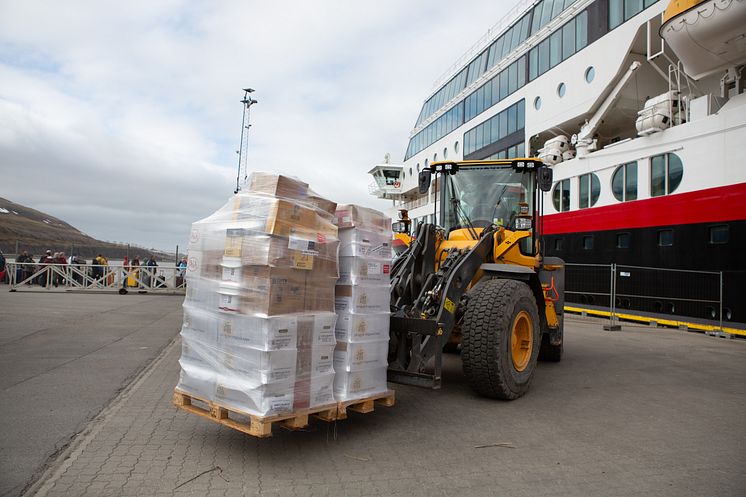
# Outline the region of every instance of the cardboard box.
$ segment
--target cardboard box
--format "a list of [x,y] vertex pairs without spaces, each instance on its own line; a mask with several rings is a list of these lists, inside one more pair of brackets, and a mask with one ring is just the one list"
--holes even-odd
[[318,195],[311,191],[309,191],[308,202],[316,208],[326,214],[329,214],[329,216],[323,216],[333,222],[335,214],[337,207],[337,203],[326,199]]
[[378,313],[390,311],[390,290],[389,286],[336,285],[335,289],[335,308],[337,312],[350,313]]
[[370,342],[357,342],[353,343],[343,342],[338,342],[334,352],[334,359],[333,363],[335,372],[348,371],[355,371],[363,369],[384,368],[388,366],[387,357],[389,340],[387,339]]
[[220,285],[218,281],[202,279],[188,282],[185,294],[185,303],[193,307],[213,311],[219,308],[220,302],[220,296],[218,292]]
[[217,373],[212,369],[200,364],[196,364],[188,359],[182,358],[178,361],[181,367],[179,381],[176,388],[184,393],[195,396],[202,399],[211,401],[215,400],[215,392],[217,377]]
[[334,384],[335,374],[333,371],[328,373],[313,375],[308,377],[297,379],[294,386],[294,400],[293,409],[296,410],[334,404],[335,400],[334,395]]
[[188,333],[184,333],[182,329],[181,338],[181,343],[182,347],[181,358],[187,360],[193,365],[213,370],[216,369],[217,361],[217,351],[214,345],[210,346],[199,341],[199,339]]
[[390,285],[391,259],[384,259],[360,257],[343,256],[339,258],[339,279],[338,283],[355,285],[360,284],[365,284]]
[[261,172],[253,172],[249,177],[247,184],[247,190],[254,193],[258,193],[281,198],[301,200],[305,200],[308,196],[308,184],[297,179],[275,173]]
[[[192,282],[200,279],[207,280],[216,280],[220,279],[220,271],[219,266],[222,253],[217,251],[200,251],[192,250],[187,255],[187,267],[185,273],[187,281]],[[141,266],[139,273],[139,278],[143,283],[147,283],[144,278],[146,272],[149,268]]]
[[[318,237],[318,233],[309,231],[296,231],[288,237],[284,237],[246,230],[233,230],[239,234],[232,234],[226,239],[231,241],[226,246],[224,262],[229,262],[235,266],[238,260],[243,265],[267,265],[277,267],[289,267],[317,272],[336,273],[337,269],[337,252],[339,243],[336,237]],[[324,243],[319,242],[320,238],[324,238]]]
[[335,309],[334,301],[335,303],[334,285],[336,282],[336,277],[331,277],[323,275],[319,276],[312,274],[308,274],[306,281],[305,297],[304,308],[304,312],[333,312]]
[[296,374],[297,349],[288,349],[267,351],[245,347],[231,347],[230,350],[222,350],[218,351],[219,371],[224,375],[234,375],[264,384],[283,380],[294,379]]
[[320,312],[298,315],[297,319],[298,327],[298,336],[297,347],[302,349],[320,346],[321,347],[333,347],[336,345],[335,330],[337,315],[332,312]]
[[294,380],[286,380],[269,383],[263,383],[241,376],[218,374],[215,389],[215,402],[239,412],[261,416],[266,416],[286,413],[293,410]]
[[339,205],[335,214],[335,224],[340,228],[357,228],[372,231],[383,232],[391,235],[391,219],[380,211],[352,204]]
[[203,343],[214,347],[217,343],[217,337],[219,322],[219,318],[215,313],[196,307],[186,301],[183,305],[183,318],[182,335],[186,335],[196,339]]
[[338,234],[340,243],[339,252],[339,257],[367,257],[391,260],[392,256],[391,248],[392,244],[392,234],[361,230],[359,229],[340,229]]
[[287,237],[296,230],[303,229],[317,232],[319,223],[315,209],[308,205],[303,205],[297,201],[247,194],[240,194],[235,196],[232,205],[232,229],[243,229],[263,232]]
[[220,313],[218,317],[217,330],[217,343],[219,348],[223,350],[229,350],[234,347],[251,347],[264,350],[296,349],[297,343],[298,317],[294,314],[285,314],[267,317]]
[[390,313],[386,312],[384,313],[360,314],[344,312],[339,312],[335,328],[335,332],[337,340],[351,342],[359,342],[389,339]]
[[244,314],[258,314],[270,316],[297,312],[303,308],[304,304],[305,282],[305,272],[297,269],[275,268],[264,266],[241,266],[241,283],[229,282],[222,282],[219,287],[219,309],[224,312]]
[[387,391],[387,371],[386,367],[375,368],[348,372],[344,371],[336,372],[334,380],[334,395],[336,401],[343,401],[366,397]]

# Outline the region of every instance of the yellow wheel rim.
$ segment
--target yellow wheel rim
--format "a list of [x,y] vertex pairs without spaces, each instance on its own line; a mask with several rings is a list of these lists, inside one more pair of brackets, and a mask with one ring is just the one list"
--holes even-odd
[[521,311],[516,317],[512,325],[511,340],[511,347],[512,359],[514,367],[517,371],[521,372],[525,370],[531,357],[533,346],[533,328],[530,315],[525,311]]

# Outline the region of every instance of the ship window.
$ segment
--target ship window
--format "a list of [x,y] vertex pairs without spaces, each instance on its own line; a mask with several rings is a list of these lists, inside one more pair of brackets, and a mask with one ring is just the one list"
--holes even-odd
[[576,32],[576,51],[580,50],[586,46],[588,41],[587,38],[587,33],[588,15],[587,11],[584,11],[575,18]]
[[582,248],[585,250],[593,250],[594,241],[593,236],[593,235],[587,235],[582,237]]
[[418,163],[417,162],[416,167],[417,173],[421,172],[420,171],[420,164]]
[[529,81],[531,81],[538,76],[538,47],[533,47],[530,51],[528,55],[529,63]]
[[658,246],[673,246],[673,230],[668,229],[666,230],[662,230],[658,231]]
[[627,20],[634,16],[643,10],[643,0],[624,0],[624,16],[625,20]]
[[559,84],[557,88],[557,93],[560,98],[564,97],[564,96],[566,92],[566,86],[564,82],[563,82]]
[[549,37],[550,47],[550,67],[554,67],[562,61],[561,56],[561,46],[562,44],[561,31],[557,30]]
[[425,159],[424,163],[424,167],[427,168],[428,166],[428,159]]
[[709,227],[709,244],[724,244],[728,243],[729,239],[729,225],[718,225]]
[[562,27],[562,56],[563,60],[569,57],[574,54],[576,42],[575,41],[575,21],[571,20]]
[[579,176],[579,208],[586,208],[591,207],[596,204],[600,195],[600,181],[598,177],[595,173],[590,173]]
[[626,249],[630,247],[630,240],[631,238],[630,233],[626,232],[624,233],[618,233],[617,236],[617,242],[616,247],[622,249]]
[[570,180],[568,179],[557,182],[554,188],[552,198],[555,209],[559,212],[569,211],[570,207]]
[[459,143],[457,140],[454,144],[454,149],[455,153],[458,153],[459,151]]
[[543,26],[540,23],[543,4],[548,3],[543,0],[534,7],[531,27],[530,34],[533,35]]
[[683,166],[680,158],[673,152],[651,157],[651,197],[660,196],[672,193],[677,189],[681,182],[683,174]]
[[564,243],[564,239],[562,238],[556,238],[554,241],[554,250],[558,251],[562,251],[563,249]]
[[564,7],[564,1],[566,0],[554,0],[554,3],[552,13],[552,18],[554,18],[559,15],[562,11]]
[[433,162],[436,162],[438,160],[438,156],[436,152],[433,157]]
[[608,7],[608,16],[609,30],[613,29],[618,26],[623,22],[624,8],[624,4],[623,0],[609,0]]
[[637,161],[621,165],[614,171],[612,178],[612,193],[616,199],[623,202],[637,199]]
[[538,74],[540,75],[546,72],[550,68],[549,45],[549,39],[545,39],[539,44],[538,49]]
[[542,102],[540,95],[534,98],[534,107],[536,110],[540,110]]
[[448,154],[448,150],[446,146],[443,150],[443,158],[444,160],[447,159]]
[[586,69],[585,74],[585,79],[587,83],[591,83],[593,80],[595,76],[595,68],[592,66],[590,66]]

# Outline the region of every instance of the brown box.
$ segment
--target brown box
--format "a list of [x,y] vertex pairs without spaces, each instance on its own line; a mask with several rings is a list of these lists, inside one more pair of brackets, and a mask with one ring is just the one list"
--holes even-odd
[[391,219],[381,212],[374,209],[364,207],[353,204],[347,204],[345,205],[339,205],[335,213],[335,223],[340,229],[345,228],[355,228],[372,231],[387,232],[391,232]]
[[[239,223],[242,229],[258,231],[283,236],[287,236],[295,230],[305,229],[314,232],[318,231],[318,216],[314,208],[295,201],[249,194],[243,194],[233,197],[232,204],[231,222]],[[226,245],[230,244],[230,240],[226,240]]]
[[308,202],[315,207],[320,210],[331,215],[333,217],[335,214],[337,207],[337,203],[321,197],[310,191],[309,190]]
[[254,172],[249,177],[247,189],[251,192],[269,195],[281,198],[303,200],[307,198],[308,194],[308,184],[297,179],[275,173],[259,172]]
[[264,266],[242,266],[241,270],[240,283],[230,282],[225,282],[219,287],[220,303],[219,308],[225,312],[231,312],[245,314],[264,314],[269,316],[303,311],[304,306],[305,288],[305,271],[296,269],[284,268],[275,268]]
[[334,312],[335,308],[334,304],[335,300],[335,290],[336,276],[332,276],[314,272],[312,272],[307,275],[305,287],[305,301],[304,310],[308,312],[319,311]]

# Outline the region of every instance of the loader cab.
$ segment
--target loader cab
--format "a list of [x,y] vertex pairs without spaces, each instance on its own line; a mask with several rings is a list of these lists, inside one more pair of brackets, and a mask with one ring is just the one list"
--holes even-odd
[[[550,179],[547,185],[551,185],[551,171],[544,167],[541,161],[536,159],[512,159],[514,160],[447,162],[433,163],[420,179],[423,186],[430,180],[430,175],[435,173],[438,181],[442,182],[440,190],[439,223],[449,238],[472,238],[483,229],[492,225],[512,231],[529,231],[533,233],[537,216],[537,205],[539,186],[544,187],[547,182],[545,177],[548,170]],[[527,255],[534,255],[535,245],[532,238],[522,240],[521,251]]]

